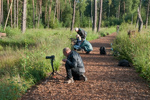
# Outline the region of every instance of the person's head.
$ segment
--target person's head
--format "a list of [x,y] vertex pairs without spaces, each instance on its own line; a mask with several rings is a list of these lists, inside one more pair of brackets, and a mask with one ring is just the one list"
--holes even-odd
[[69,55],[71,51],[69,47],[67,47],[63,49],[63,53],[67,58],[68,56]]
[[75,31],[78,32],[79,28],[75,28]]
[[79,34],[77,34],[76,37],[77,38],[80,40],[81,40],[81,38]]

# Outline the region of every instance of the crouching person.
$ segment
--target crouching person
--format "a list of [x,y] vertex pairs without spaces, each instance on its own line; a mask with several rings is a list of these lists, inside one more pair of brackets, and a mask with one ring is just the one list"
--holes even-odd
[[85,49],[83,50],[87,53],[85,54],[89,54],[93,49],[92,45],[91,44],[91,43],[86,40],[83,39],[81,45],[79,46],[83,49]]
[[81,50],[80,46],[81,42],[81,38],[80,35],[77,34],[76,37],[76,42],[74,46],[74,50],[80,51]]
[[87,79],[84,74],[85,72],[85,70],[83,62],[81,56],[75,51],[71,51],[70,48],[66,47],[68,48],[64,48],[63,50],[63,54],[68,58],[66,59],[61,60],[64,62],[65,62],[65,66],[67,75],[67,79],[66,83],[70,84],[68,83],[74,83],[74,80],[82,80],[87,81]]

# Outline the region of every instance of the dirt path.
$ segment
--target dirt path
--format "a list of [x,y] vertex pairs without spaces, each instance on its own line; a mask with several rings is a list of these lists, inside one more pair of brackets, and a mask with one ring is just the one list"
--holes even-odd
[[[86,71],[85,75],[87,76],[88,80],[89,81],[83,82],[79,81],[75,81],[75,83],[71,84],[66,84],[62,82],[64,82],[64,78],[58,75],[57,74],[57,79],[49,80],[46,84],[42,81],[40,84],[33,87],[24,95],[22,96],[21,100],[109,100],[107,99],[116,100],[150,100],[150,90],[148,86],[144,80],[140,77],[139,76],[134,69],[135,68],[131,68],[121,67],[117,66],[118,62],[114,57],[110,55],[110,44],[113,40],[114,39],[116,34],[114,33],[110,35],[102,38],[91,41],[90,42],[92,43],[94,50],[89,55],[81,53],[79,54],[81,55],[85,65]],[[99,55],[99,47],[101,46],[105,46],[107,50],[107,55]],[[64,65],[60,67],[60,74],[66,75]]]

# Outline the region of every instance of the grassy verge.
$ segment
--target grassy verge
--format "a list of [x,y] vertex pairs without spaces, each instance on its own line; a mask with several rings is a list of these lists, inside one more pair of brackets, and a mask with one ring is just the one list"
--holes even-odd
[[143,29],[140,33],[136,32],[135,35],[130,38],[129,37],[127,34],[127,31],[132,29],[133,30],[137,30],[131,25],[127,25],[125,24],[121,26],[122,29],[117,36],[113,43],[113,49],[116,53],[117,51],[117,56],[115,56],[119,59],[126,59],[132,63],[135,67],[138,73],[139,71],[140,75],[141,76],[147,80],[148,81],[150,81],[150,53],[149,55],[150,49],[150,31],[148,29],[144,29],[144,26]]
[[[28,29],[25,34],[21,34],[20,30],[14,29],[12,29],[8,27],[5,32],[8,34],[8,37],[0,39],[0,94],[0,98],[3,100],[13,99],[14,100],[18,98],[24,93],[25,93],[28,88],[35,84],[40,80],[46,77],[49,72],[51,72],[51,66],[50,61],[45,59],[46,55],[47,56],[55,55],[55,59],[54,64],[55,70],[59,70],[59,66],[61,65],[61,60],[64,56],[63,57],[62,49],[65,47],[70,47],[71,43],[69,38],[75,38],[76,33],[74,30],[71,34],[70,29],[63,28],[59,29]],[[100,33],[93,33],[91,29],[86,28],[85,30],[88,32],[87,39],[88,41],[99,38]],[[102,28],[101,31],[106,32],[106,28]],[[107,29],[108,32],[108,30],[113,30],[111,29]]]

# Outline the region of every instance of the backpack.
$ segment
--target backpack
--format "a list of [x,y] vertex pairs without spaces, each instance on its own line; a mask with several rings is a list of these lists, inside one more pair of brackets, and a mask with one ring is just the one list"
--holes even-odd
[[130,67],[130,65],[128,61],[124,59],[119,61],[118,66]]
[[100,49],[100,54],[102,55],[106,55],[106,50],[104,46],[101,46]]

